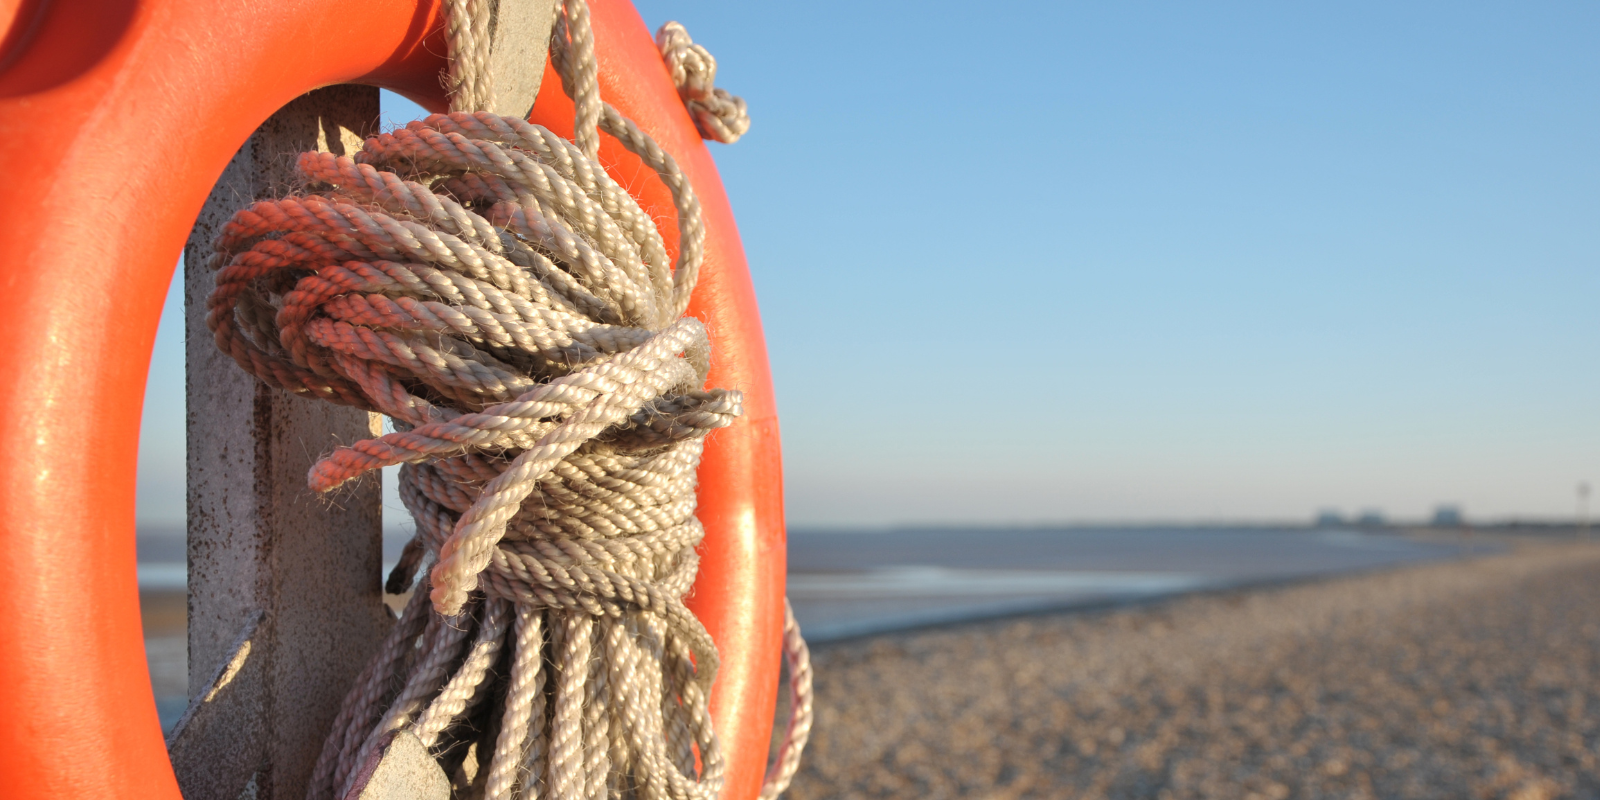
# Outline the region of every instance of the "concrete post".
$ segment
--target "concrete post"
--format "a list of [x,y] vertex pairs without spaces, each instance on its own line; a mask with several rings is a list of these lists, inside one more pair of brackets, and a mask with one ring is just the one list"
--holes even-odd
[[347,689],[375,650],[393,618],[381,602],[381,487],[376,474],[328,498],[313,496],[306,486],[306,471],[318,456],[338,445],[379,433],[378,416],[268,389],[217,350],[203,321],[214,278],[206,266],[216,232],[237,209],[282,191],[292,180],[294,154],[311,149],[353,154],[379,118],[377,89],[338,85],[299,97],[266,121],[240,150],[218,181],[185,248],[188,428],[189,709],[173,732],[168,748],[187,800],[301,800],[320,747]]

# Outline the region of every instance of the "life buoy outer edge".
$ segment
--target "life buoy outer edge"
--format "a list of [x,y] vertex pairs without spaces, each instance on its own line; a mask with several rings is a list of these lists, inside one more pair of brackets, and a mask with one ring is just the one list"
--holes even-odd
[[[6,305],[0,319],[0,552],[6,578],[0,604],[0,796],[22,800],[86,796],[177,799],[145,668],[136,579],[134,496],[140,413],[151,350],[173,264],[213,183],[254,127],[296,96],[324,85],[361,82],[391,88],[436,109],[444,107],[438,80],[444,50],[437,0],[284,0],[272,3],[216,3],[209,0],[58,0],[23,4],[0,57],[0,285]],[[724,662],[711,707],[729,762],[727,798],[755,798],[764,770],[780,654],[785,564],[778,430],[765,346],[741,243],[712,158],[678,99],[644,23],[626,0],[592,0],[602,94],[675,156],[703,202],[708,232],[705,265],[689,313],[707,322],[715,352],[710,384],[744,391],[746,417],[710,438],[701,467],[700,516],[707,529],[700,576],[689,603],[716,640]],[[635,192],[675,248],[671,197],[635,158],[607,140],[601,157],[618,181]],[[532,120],[570,134],[570,103],[548,73]]]

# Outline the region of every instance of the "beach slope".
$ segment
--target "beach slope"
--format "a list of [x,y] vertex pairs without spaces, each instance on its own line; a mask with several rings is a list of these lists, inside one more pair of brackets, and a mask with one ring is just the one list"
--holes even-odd
[[1508,554],[1279,587],[1188,596],[1158,604],[1104,612],[1034,616],[823,645],[816,654],[817,720],[810,751],[788,797],[798,800],[830,798],[1510,798],[1518,800],[1600,796],[1600,546],[1521,545]]

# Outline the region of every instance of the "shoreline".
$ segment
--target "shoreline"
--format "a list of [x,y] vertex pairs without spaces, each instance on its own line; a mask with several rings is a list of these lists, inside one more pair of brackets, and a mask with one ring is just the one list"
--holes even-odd
[[823,644],[814,651],[818,716],[811,748],[788,796],[797,800],[829,798],[1392,798],[1485,797],[1538,800],[1600,794],[1600,546],[1525,542],[1503,555],[1176,598],[1136,608],[1044,615]]

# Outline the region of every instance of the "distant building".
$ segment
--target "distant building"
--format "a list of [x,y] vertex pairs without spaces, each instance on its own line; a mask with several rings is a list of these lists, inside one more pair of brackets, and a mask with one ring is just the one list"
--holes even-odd
[[1432,526],[1442,528],[1459,528],[1464,526],[1464,518],[1459,506],[1453,505],[1441,505],[1436,508],[1432,521]]
[[1315,526],[1321,528],[1332,528],[1343,527],[1347,525],[1347,521],[1337,510],[1326,509],[1318,512],[1315,519]]
[[1383,528],[1388,525],[1382,511],[1370,509],[1362,512],[1356,520],[1356,526],[1364,528]]

